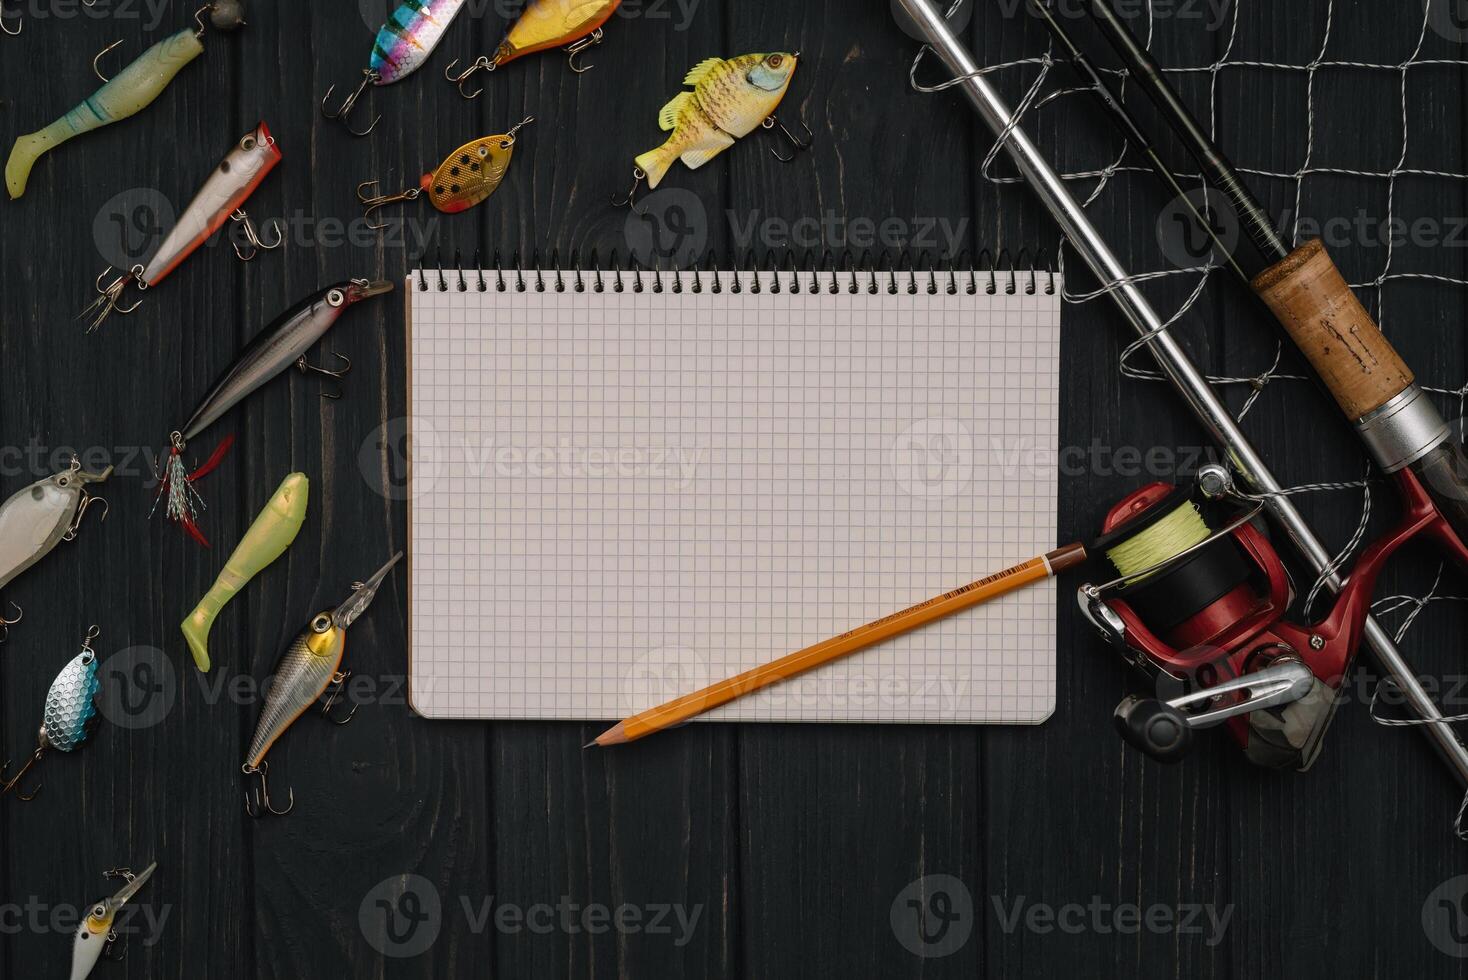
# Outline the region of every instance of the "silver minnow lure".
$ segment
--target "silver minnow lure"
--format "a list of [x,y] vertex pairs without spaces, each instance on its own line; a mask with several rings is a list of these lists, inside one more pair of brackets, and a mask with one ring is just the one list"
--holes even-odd
[[[48,748],[69,753],[83,745],[90,737],[97,712],[95,700],[100,690],[97,655],[90,644],[100,633],[99,627],[92,626],[84,638],[81,651],[59,673],[50,687],[43,710],[43,722],[37,737],[37,747],[20,771],[7,779],[0,791],[0,796],[10,793]],[[39,787],[20,797],[25,800],[33,799]]]
[[304,354],[321,339],[349,307],[360,301],[392,291],[394,284],[384,281],[353,280],[335,285],[298,303],[283,314],[249,343],[215,383],[178,434],[185,443],[197,436],[250,394],[293,365],[299,364]]
[[87,485],[104,482],[111,474],[112,466],[100,473],[85,472],[74,456],[68,469],[36,482],[12,495],[0,507],[0,589],[8,584],[61,543],[75,538],[86,510],[96,499],[86,489]]
[[74,937],[70,980],[87,980],[107,948],[118,939],[113,929],[118,914],[146,883],[158,866],[154,862],[136,876],[126,869],[108,872],[107,877],[121,877],[125,879],[124,887],[111,897],[98,901],[81,922]]
[[[278,664],[242,770],[247,776],[258,775],[262,784],[253,808],[247,794],[246,810],[253,817],[268,811],[281,816],[293,806],[293,792],[290,803],[283,812],[271,809],[265,782],[267,753],[288,728],[315,703],[331,684],[342,685],[350,674],[340,672],[345,646],[345,632],[372,602],[381,584],[404,554],[399,552],[365,582],[357,583],[349,597],[337,609],[319,612],[285,652]],[[332,701],[325,706],[329,712]]]

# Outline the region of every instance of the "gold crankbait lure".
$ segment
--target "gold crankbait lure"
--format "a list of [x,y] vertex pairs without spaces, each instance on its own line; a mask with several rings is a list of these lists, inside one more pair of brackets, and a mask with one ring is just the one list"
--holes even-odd
[[520,57],[554,48],[565,48],[569,68],[579,75],[593,67],[579,65],[579,58],[587,50],[603,41],[603,27],[620,5],[622,0],[530,0],[497,48],[493,56],[481,56],[475,59],[465,71],[455,74],[457,59],[446,68],[445,77],[458,85],[461,96],[469,99],[478,98],[483,88],[467,93],[463,84],[479,71],[491,72]]
[[[331,685],[337,689],[324,704],[323,711],[328,717],[350,674],[340,670],[345,651],[346,631],[370,605],[382,583],[404,555],[399,552],[365,582],[357,583],[348,598],[335,609],[319,612],[295,639],[277,664],[261,716],[257,724],[242,771],[247,776],[258,776],[260,784],[253,799],[246,793],[246,813],[254,818],[268,814],[279,816],[290,812],[294,804],[293,789],[284,810],[276,810],[271,803],[267,781],[268,764],[265,757],[276,742],[297,719],[314,705]],[[345,725],[355,713],[355,706],[345,719],[336,723]]]

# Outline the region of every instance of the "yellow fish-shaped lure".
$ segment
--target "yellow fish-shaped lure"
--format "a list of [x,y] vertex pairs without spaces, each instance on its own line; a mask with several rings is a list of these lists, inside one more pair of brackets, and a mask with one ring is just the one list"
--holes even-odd
[[699,168],[770,118],[786,94],[800,56],[796,53],[780,52],[748,54],[731,59],[709,58],[690,70],[683,82],[693,90],[679,93],[660,110],[659,126],[672,134],[662,146],[637,156],[636,166],[646,177],[649,188],[655,189],[677,159],[693,170]]

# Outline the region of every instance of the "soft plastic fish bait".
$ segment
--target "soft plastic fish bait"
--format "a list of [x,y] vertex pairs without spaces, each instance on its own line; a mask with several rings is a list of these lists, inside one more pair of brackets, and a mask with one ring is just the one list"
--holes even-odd
[[200,672],[209,672],[211,665],[208,649],[208,637],[214,621],[224,606],[256,576],[279,557],[295,539],[305,519],[309,492],[309,481],[303,473],[292,473],[287,476],[248,530],[228,560],[211,588],[180,626]]
[[198,28],[183,30],[155,44],[113,78],[107,79],[97,66],[98,59],[117,45],[104,50],[93,62],[93,68],[105,84],[89,97],[46,128],[17,139],[6,164],[5,177],[10,199],[17,199],[24,195],[32,169],[41,156],[68,140],[130,117],[155,101],[169,85],[181,70],[204,52],[203,39],[205,32],[202,15],[210,11],[212,25],[227,32],[244,25],[243,12],[235,1],[226,5],[222,1],[200,9],[195,18]]

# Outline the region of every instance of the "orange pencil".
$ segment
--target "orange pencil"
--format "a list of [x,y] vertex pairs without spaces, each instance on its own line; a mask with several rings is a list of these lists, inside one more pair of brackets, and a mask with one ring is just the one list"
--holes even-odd
[[1084,544],[1073,543],[877,620],[623,720],[587,745],[609,746],[629,742],[683,722],[744,695],[804,673],[815,668],[1051,576],[1083,562],[1087,558]]

